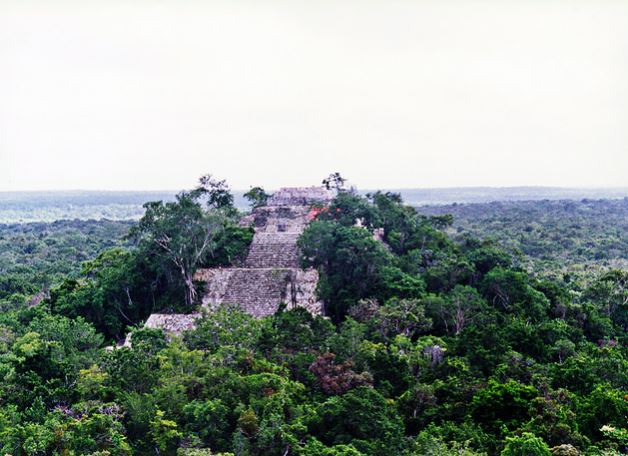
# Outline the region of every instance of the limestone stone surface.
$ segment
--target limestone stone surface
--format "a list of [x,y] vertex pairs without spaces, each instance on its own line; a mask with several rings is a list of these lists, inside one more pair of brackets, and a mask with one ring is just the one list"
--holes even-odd
[[[196,320],[202,315],[199,313],[193,313],[191,314],[151,314],[143,326],[146,328],[161,329],[165,331],[167,334],[180,336],[184,331],[194,329]],[[127,335],[122,346],[125,347],[130,347],[132,342],[132,333]],[[114,347],[107,347],[112,349]]]
[[181,335],[184,331],[189,330],[194,328],[196,319],[200,318],[200,313],[195,313],[191,314],[151,314],[145,324],[146,328],[162,329],[168,333],[177,335]]
[[267,203],[267,206],[310,206],[317,203],[326,204],[333,199],[334,195],[333,192],[322,187],[312,186],[314,187],[291,187],[281,188],[270,197]]
[[313,269],[304,270],[297,268],[231,268],[221,270],[216,275],[214,270],[205,270],[202,274],[206,279],[205,291],[202,301],[202,306],[210,311],[223,304],[236,304],[246,312],[258,318],[275,313],[281,303],[285,303],[288,308],[303,307],[314,314],[322,314],[322,303],[316,298],[316,288],[318,281],[318,272]]

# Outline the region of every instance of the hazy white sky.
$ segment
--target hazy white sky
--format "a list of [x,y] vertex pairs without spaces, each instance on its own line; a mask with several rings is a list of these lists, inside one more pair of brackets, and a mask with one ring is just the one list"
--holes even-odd
[[192,186],[199,175],[210,172],[229,181],[234,188],[316,184],[331,171],[340,171],[361,188],[388,187],[552,185],[563,186],[628,186],[628,1],[624,0],[451,0],[181,1],[0,0],[0,190],[51,189],[178,189]]

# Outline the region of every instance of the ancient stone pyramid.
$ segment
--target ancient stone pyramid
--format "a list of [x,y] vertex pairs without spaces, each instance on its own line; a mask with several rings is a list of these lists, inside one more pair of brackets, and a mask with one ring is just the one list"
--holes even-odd
[[284,188],[275,193],[268,201],[265,206],[257,208],[240,222],[243,226],[254,225],[255,234],[242,268],[203,269],[198,271],[195,278],[205,283],[205,292],[202,301],[203,307],[210,310],[224,303],[238,304],[245,312],[258,317],[266,316],[275,312],[281,303],[285,303],[287,308],[304,307],[314,314],[321,314],[323,305],[317,300],[315,292],[318,279],[317,270],[300,270],[297,240],[312,217],[312,205],[317,204],[327,204],[331,198],[331,194],[322,188],[311,188]]
[[[268,200],[266,205],[255,209],[239,223],[243,226],[254,226],[255,234],[245,261],[240,267],[203,269],[197,271],[194,279],[205,284],[201,307],[210,311],[222,304],[235,304],[251,315],[261,317],[273,314],[283,302],[287,308],[303,307],[314,314],[322,314],[323,306],[316,296],[318,273],[313,269],[304,270],[299,268],[297,240],[306,226],[313,218],[313,206],[328,204],[333,197],[332,193],[321,187],[281,188]],[[146,327],[161,328],[172,333],[179,333],[194,326],[194,322],[199,314],[175,315],[153,314],[146,323]]]

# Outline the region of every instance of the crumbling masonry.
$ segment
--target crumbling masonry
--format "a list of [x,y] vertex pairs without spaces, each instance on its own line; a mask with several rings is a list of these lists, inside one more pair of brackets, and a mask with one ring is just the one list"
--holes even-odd
[[[266,205],[255,209],[239,223],[243,226],[253,225],[255,233],[246,258],[242,267],[202,269],[196,272],[195,279],[205,284],[201,307],[211,312],[222,304],[236,304],[245,312],[259,318],[273,314],[283,302],[287,308],[303,307],[313,314],[322,314],[323,305],[316,297],[318,274],[314,269],[300,269],[297,239],[314,216],[313,206],[328,204],[333,196],[331,192],[321,187],[282,188],[269,198]],[[194,322],[200,314],[178,315],[152,314],[146,323],[145,327],[160,328],[168,332],[177,334],[194,327]]]

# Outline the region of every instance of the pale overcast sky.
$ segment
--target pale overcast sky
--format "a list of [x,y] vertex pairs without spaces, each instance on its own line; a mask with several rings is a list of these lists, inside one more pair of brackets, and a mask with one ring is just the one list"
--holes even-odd
[[628,0],[510,0],[290,1],[0,0],[0,190],[55,189],[177,189],[192,187],[199,175],[210,172],[229,181],[234,188],[317,184],[328,173],[339,170],[361,188],[542,185],[565,186],[628,186]]

